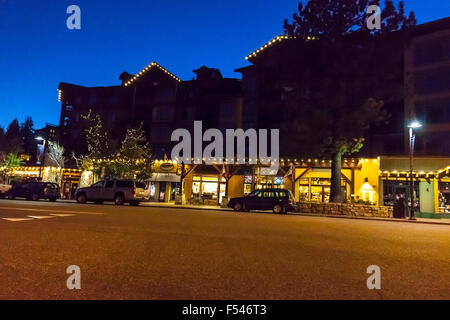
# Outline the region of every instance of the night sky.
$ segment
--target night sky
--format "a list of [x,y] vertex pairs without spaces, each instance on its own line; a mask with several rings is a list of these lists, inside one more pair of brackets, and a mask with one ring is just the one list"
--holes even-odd
[[[195,74],[191,71],[203,65],[219,68],[225,77],[241,77],[232,70],[247,65],[245,56],[279,34],[283,34],[282,26],[284,18],[291,18],[297,7],[298,0],[194,0],[190,1],[144,0],[113,1],[109,0],[38,0],[0,0],[0,126],[6,127],[11,120],[16,117],[22,122],[27,115],[32,116],[36,127],[44,126],[46,122],[58,124],[60,105],[57,100],[57,87],[60,81],[89,86],[120,85],[119,74],[124,71],[134,74],[154,60],[183,80],[191,80]],[[420,23],[450,16],[450,0],[406,0],[406,11],[414,10]],[[68,30],[66,26],[66,9],[71,3],[81,7],[81,30]]]

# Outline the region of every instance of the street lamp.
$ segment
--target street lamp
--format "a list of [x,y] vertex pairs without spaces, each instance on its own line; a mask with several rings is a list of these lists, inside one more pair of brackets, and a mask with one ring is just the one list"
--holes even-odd
[[410,216],[409,220],[415,220],[414,213],[414,190],[413,169],[413,154],[414,150],[415,134],[413,133],[413,129],[417,129],[421,127],[422,127],[422,125],[419,121],[415,120],[413,120],[408,126],[409,130],[410,150]]
[[42,162],[40,164],[39,174],[39,178],[42,178],[42,171],[43,165],[45,162],[45,153],[46,143],[46,139],[41,136],[37,136],[36,138],[35,136],[35,140],[39,141],[43,141],[43,151]]

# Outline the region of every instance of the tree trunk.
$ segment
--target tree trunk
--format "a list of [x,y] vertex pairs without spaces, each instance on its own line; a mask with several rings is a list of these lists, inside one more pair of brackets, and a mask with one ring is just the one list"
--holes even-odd
[[341,177],[342,155],[340,152],[336,152],[336,153],[332,155],[331,181],[330,200],[330,202],[339,203],[343,202],[343,199],[341,189]]

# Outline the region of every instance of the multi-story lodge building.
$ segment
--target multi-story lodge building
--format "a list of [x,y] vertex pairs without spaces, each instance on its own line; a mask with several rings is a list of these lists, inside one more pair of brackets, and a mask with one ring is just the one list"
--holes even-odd
[[[425,125],[416,132],[416,153],[424,155],[450,155],[450,17],[420,25],[415,28],[413,38],[405,53],[404,63],[405,95],[405,111],[404,115],[405,125],[413,119],[418,119]],[[408,136],[405,137],[405,145],[409,145]]]
[[[187,201],[219,204],[224,196],[232,197],[247,194],[256,188],[283,187],[292,190],[297,201],[328,202],[330,189],[330,160],[295,156],[295,137],[284,131],[286,121],[292,121],[294,114],[288,113],[291,93],[300,89],[295,75],[302,72],[299,60],[303,41],[285,36],[278,36],[246,57],[251,65],[235,70],[242,73],[242,79],[223,78],[219,70],[205,67],[194,70],[197,77],[189,81],[183,81],[154,61],[135,75],[124,72],[120,75],[121,85],[106,87],[85,87],[61,82],[58,88],[62,105],[59,132],[61,143],[69,150],[83,153],[85,145],[83,128],[87,125],[81,116],[89,111],[100,114],[111,138],[120,143],[126,128],[144,122],[156,159],[156,172],[150,182],[152,198],[157,201],[173,200],[180,181],[180,164],[172,166],[164,161],[166,154],[169,158],[173,144],[170,140],[171,132],[177,128],[192,129],[194,120],[202,120],[204,130],[217,127],[223,131],[228,128],[280,128],[280,171],[275,175],[265,175],[257,168],[243,165],[232,168],[216,165],[193,165],[187,168],[183,181],[183,190]],[[409,150],[405,128],[410,119],[417,118],[425,123],[422,131],[418,132],[417,147],[420,154],[450,156],[448,133],[450,110],[446,101],[450,99],[448,72],[450,53],[448,26],[450,19],[417,26],[413,31],[413,39],[405,52],[399,51],[399,75],[404,75],[405,101],[390,106],[391,120],[389,125],[367,134],[365,146],[357,158],[343,159],[342,176],[342,189],[348,201],[357,200],[367,201],[380,205],[391,205],[396,193],[408,193],[407,154]],[[449,158],[425,158],[417,160],[415,170],[415,198],[417,207],[428,212],[439,212],[439,205],[450,206]],[[447,204],[438,199],[445,199]]]
[[233,128],[241,126],[241,81],[237,79],[223,78],[219,70],[210,68],[204,66],[194,71],[197,75],[194,80],[183,81],[154,61],[134,76],[126,72],[120,74],[121,85],[108,87],[86,87],[65,83],[61,83],[58,88],[60,100],[62,104],[60,123],[60,132],[62,144],[69,150],[82,153],[85,147],[84,134],[83,130],[87,124],[82,117],[91,110],[95,114],[100,114],[104,125],[113,140],[119,141],[124,136],[126,127],[136,126],[143,122],[153,149],[154,154],[157,159],[161,159],[166,155],[170,157],[171,145],[170,139],[172,131],[178,128],[192,129],[194,120],[203,120],[203,128]]

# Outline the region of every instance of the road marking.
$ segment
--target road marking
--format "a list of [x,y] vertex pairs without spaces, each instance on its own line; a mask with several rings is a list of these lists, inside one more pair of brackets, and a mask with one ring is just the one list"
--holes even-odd
[[44,212],[64,213],[73,214],[77,214],[96,215],[104,215],[104,213],[96,212],[73,211],[60,210],[44,209],[21,208],[9,207],[0,207],[0,211],[1,209],[8,210],[25,211]]
[[49,214],[52,216],[60,217],[64,217],[77,216],[74,214]]
[[36,219],[44,219],[55,218],[55,216],[26,216],[28,217]]
[[4,220],[15,222],[21,221],[32,220],[34,219],[31,218],[1,218]]

